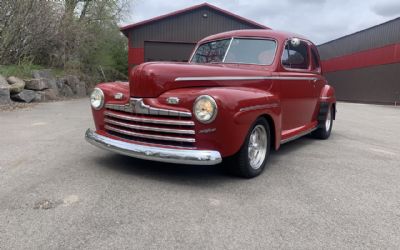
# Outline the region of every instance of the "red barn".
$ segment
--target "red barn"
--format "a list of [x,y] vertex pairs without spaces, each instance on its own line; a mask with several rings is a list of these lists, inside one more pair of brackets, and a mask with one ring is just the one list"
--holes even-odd
[[129,47],[128,62],[130,68],[143,62],[152,61],[187,61],[197,41],[209,35],[231,30],[244,29],[270,29],[267,27],[207,3],[203,3],[195,6],[133,24],[120,28],[124,35],[128,37],[129,41]]
[[346,36],[331,41],[318,46],[322,61],[323,70],[330,84],[335,87],[338,100],[356,102],[376,103],[389,104],[400,103],[400,17],[392,20]]

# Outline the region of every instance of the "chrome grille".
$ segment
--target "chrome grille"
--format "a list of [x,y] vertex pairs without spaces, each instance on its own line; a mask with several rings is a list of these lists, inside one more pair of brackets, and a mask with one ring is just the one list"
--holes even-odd
[[129,104],[122,105],[114,104],[106,104],[106,110],[104,114],[105,130],[111,134],[125,139],[163,145],[185,147],[192,147],[195,142],[195,132],[194,127],[195,123],[191,119],[191,113],[172,110],[160,109],[152,107],[143,103],[142,99],[132,98]]

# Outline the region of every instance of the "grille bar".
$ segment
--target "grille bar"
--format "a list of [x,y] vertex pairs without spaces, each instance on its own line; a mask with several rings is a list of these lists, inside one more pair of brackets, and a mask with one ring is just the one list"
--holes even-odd
[[117,128],[112,126],[106,125],[105,124],[105,129],[108,130],[116,132],[122,134],[130,136],[148,139],[159,140],[168,141],[183,142],[194,143],[196,139],[192,138],[187,138],[171,136],[156,135],[150,134],[146,134],[137,132],[129,131],[122,129]]
[[106,104],[106,108],[114,110],[126,112],[131,113],[141,114],[154,115],[175,116],[178,117],[191,117],[191,113],[190,112],[186,112],[174,110],[158,108],[153,107],[144,103],[142,98],[131,98],[129,102],[129,103],[123,105],[119,104]]
[[152,131],[157,132],[161,132],[179,134],[186,134],[191,135],[195,134],[195,130],[177,129],[168,128],[152,127],[139,125],[131,124],[126,123],[113,120],[106,118],[105,121],[107,123],[119,126],[137,130]]
[[166,119],[162,119],[148,118],[140,117],[129,115],[124,115],[116,113],[110,111],[106,111],[104,114],[107,116],[116,118],[124,120],[138,122],[155,124],[168,125],[187,126],[193,126],[195,125],[193,121],[176,120]]

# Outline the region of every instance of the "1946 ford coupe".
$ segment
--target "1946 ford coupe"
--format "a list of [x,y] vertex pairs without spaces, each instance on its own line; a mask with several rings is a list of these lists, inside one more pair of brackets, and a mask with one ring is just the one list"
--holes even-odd
[[229,159],[229,167],[234,169],[239,175],[249,178],[259,175],[265,167],[271,148],[278,150],[281,144],[308,134],[320,139],[327,139],[330,135],[336,112],[336,100],[334,90],[323,77],[318,52],[314,44],[302,36],[294,34],[269,30],[237,30],[209,36],[198,43],[188,63],[158,62],[143,63],[131,70],[129,82],[100,83],[91,94],[91,103],[96,130],[86,130],[86,140],[92,144],[107,150],[142,159],[164,162],[199,165],[213,165]]

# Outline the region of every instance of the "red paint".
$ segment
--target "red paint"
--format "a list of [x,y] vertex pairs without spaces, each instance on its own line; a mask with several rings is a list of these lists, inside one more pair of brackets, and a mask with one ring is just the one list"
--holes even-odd
[[[104,84],[98,86],[104,91],[106,98],[106,103],[116,103],[121,104],[128,103],[128,97],[143,98],[144,103],[153,107],[191,112],[194,101],[199,95],[211,95],[218,104],[218,114],[215,120],[209,124],[200,123],[193,116],[192,119],[195,123],[195,147],[199,149],[218,150],[224,158],[235,154],[241,147],[253,122],[260,116],[266,117],[272,121],[272,129],[275,135],[274,145],[277,150],[281,143],[281,139],[287,139],[300,134],[316,126],[320,102],[335,103],[334,90],[329,86],[319,70],[310,70],[292,71],[285,70],[281,65],[280,60],[286,40],[294,36],[293,34],[266,30],[261,31],[251,30],[244,30],[224,33],[206,38],[202,41],[207,41],[213,38],[228,38],[232,36],[251,37],[264,37],[276,40],[278,45],[275,59],[271,66],[267,66],[232,64],[199,64],[154,62],[141,64],[131,71],[129,85],[125,83]],[[227,77],[232,76],[250,77],[255,76],[263,76],[271,79],[245,80],[226,80],[174,81],[178,77],[210,77],[214,76]],[[103,110],[93,111],[97,130],[103,135],[108,136],[104,129]],[[181,100],[178,105],[171,105],[166,102],[167,97],[177,97]],[[113,100],[113,96],[117,91],[125,94],[125,100]],[[210,133],[199,133],[206,129],[216,129]],[[245,109],[254,106],[263,106],[257,109]],[[316,47],[309,42],[310,47]]]
[[129,48],[128,57],[128,61],[129,65],[138,65],[144,62],[144,48]]
[[400,44],[394,44],[383,47],[376,48],[347,55],[330,59],[328,60],[322,61],[323,72],[332,72],[344,70],[348,70],[367,67],[381,65],[385,64],[398,63],[400,62]]
[[204,7],[208,7],[216,11],[220,12],[224,14],[240,20],[246,23],[248,23],[260,28],[265,29],[271,29],[268,27],[263,25],[235,14],[228,11],[207,3],[204,3],[183,9],[163,15],[136,23],[124,26],[119,29],[125,34],[126,37],[128,34],[128,30],[136,28],[140,26],[148,24],[157,21],[173,16],[198,9]]

